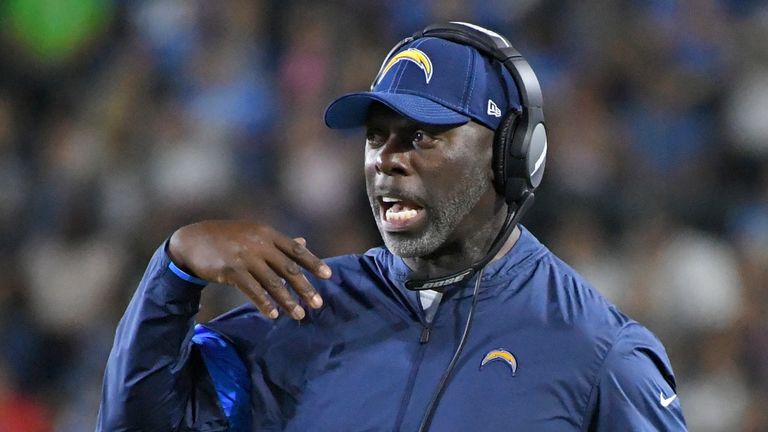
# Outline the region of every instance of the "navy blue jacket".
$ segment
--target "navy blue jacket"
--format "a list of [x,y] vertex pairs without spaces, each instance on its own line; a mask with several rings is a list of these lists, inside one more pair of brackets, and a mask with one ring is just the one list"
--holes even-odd
[[[244,305],[207,324],[194,326],[202,287],[181,279],[169,270],[169,260],[162,247],[156,253],[117,330],[114,344],[107,367],[97,431],[415,431],[437,384],[458,344],[471,302],[472,281],[447,291],[431,324],[426,323],[417,294],[403,288],[409,271],[401,259],[380,247],[363,254],[326,259],[334,274],[328,282],[307,275],[326,301],[320,310],[307,309],[307,317],[299,323],[284,315],[275,321],[264,320],[251,305]],[[521,238],[506,256],[490,264],[483,275],[473,327],[463,352],[433,417],[432,431],[506,430],[537,431],[681,431],[686,429],[669,360],[662,345],[652,333],[620,312],[523,228]]]

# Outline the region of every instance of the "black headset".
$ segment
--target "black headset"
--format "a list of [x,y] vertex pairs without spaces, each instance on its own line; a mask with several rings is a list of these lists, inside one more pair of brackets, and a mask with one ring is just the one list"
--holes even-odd
[[513,109],[504,114],[494,136],[493,153],[494,184],[497,192],[504,197],[507,204],[517,209],[528,194],[532,193],[539,185],[543,177],[546,153],[546,132],[542,106],[543,102],[541,89],[538,80],[529,64],[505,37],[477,25],[460,22],[451,22],[446,24],[431,25],[396,44],[388,54],[371,86],[371,90],[377,84],[390,57],[397,52],[405,45],[417,39],[425,37],[435,37],[475,48],[479,52],[500,62],[511,73],[520,96],[522,106],[520,110]]
[[545,166],[547,147],[546,131],[542,106],[543,100],[539,81],[528,63],[506,38],[492,31],[476,25],[462,22],[452,22],[445,24],[431,25],[402,40],[391,49],[371,86],[372,91],[379,80],[390,57],[398,52],[404,45],[422,37],[434,37],[469,46],[502,64],[512,76],[520,96],[521,110],[511,109],[503,115],[494,135],[493,154],[494,187],[507,203],[509,211],[505,224],[485,257],[470,267],[443,277],[408,281],[405,286],[410,289],[432,289],[459,282],[474,274],[496,255],[522,216],[532,203],[534,192],[541,182]]

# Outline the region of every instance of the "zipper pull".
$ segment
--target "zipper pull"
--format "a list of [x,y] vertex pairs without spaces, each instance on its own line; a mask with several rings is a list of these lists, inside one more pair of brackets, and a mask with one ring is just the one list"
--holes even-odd
[[424,326],[422,329],[421,335],[419,340],[421,344],[426,344],[429,340],[431,328],[430,326]]
[[[420,344],[426,344],[429,340],[431,330],[431,326],[436,314],[443,295],[441,292],[427,290],[419,293],[423,312],[424,312],[424,319],[422,322],[423,327],[420,338]],[[432,297],[428,301],[426,309],[424,309],[424,297]]]

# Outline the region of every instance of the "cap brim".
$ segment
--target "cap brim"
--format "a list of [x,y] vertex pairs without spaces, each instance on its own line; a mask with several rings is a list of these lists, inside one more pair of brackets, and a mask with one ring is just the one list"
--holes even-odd
[[328,127],[335,129],[344,129],[362,126],[366,123],[370,106],[374,102],[380,102],[403,116],[420,123],[438,125],[466,124],[470,118],[424,97],[410,94],[405,94],[378,92],[361,92],[341,96],[329,105],[325,112],[325,122]]

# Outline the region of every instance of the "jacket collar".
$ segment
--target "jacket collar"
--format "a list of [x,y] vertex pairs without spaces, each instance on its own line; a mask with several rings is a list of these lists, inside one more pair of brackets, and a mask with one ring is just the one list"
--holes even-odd
[[[481,284],[481,294],[479,299],[494,295],[501,288],[506,287],[513,278],[522,272],[527,272],[548,250],[524,226],[519,225],[521,232],[519,239],[507,254],[487,265],[483,273]],[[403,284],[413,272],[399,256],[394,255],[384,247],[379,247],[370,250],[365,254],[373,257],[384,278],[400,290],[408,291]],[[458,299],[471,296],[475,281],[474,277],[469,280],[449,287],[444,298],[454,298]]]

